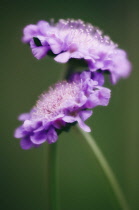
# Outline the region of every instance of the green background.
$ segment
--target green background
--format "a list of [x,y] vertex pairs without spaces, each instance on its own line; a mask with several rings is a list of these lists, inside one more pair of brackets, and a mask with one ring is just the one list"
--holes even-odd
[[[121,80],[115,87],[109,84],[105,84],[112,89],[112,96],[108,107],[98,107],[94,109],[94,114],[87,122],[92,128],[92,134],[105,155],[115,174],[132,209],[135,210],[139,209],[139,141],[139,44],[139,5],[138,1],[132,0],[123,1],[101,0],[97,1],[85,0],[76,1],[70,0],[47,1],[47,0],[10,1],[4,0],[0,5],[0,89],[1,93],[0,102],[0,158],[1,162],[0,179],[0,209],[5,210],[50,210],[50,190],[49,185],[50,175],[49,152],[51,145],[44,144],[39,148],[26,151],[20,149],[19,140],[13,138],[13,134],[14,130],[19,124],[16,117],[21,113],[28,112],[34,104],[40,94],[59,79],[60,75],[65,69],[65,65],[54,62],[52,58],[47,57],[39,61],[33,57],[28,46],[21,43],[22,30],[25,25],[36,22],[41,19],[48,20],[53,17],[56,21],[60,18],[79,18],[98,26],[104,30],[105,34],[109,34],[113,40],[118,43],[120,47],[126,50],[133,65],[133,70],[131,76],[125,80]],[[121,210],[108,181],[87,144],[85,139],[75,133],[74,128],[68,133],[61,134],[57,143],[59,155],[59,175],[60,179],[59,194],[61,206],[61,210]]]

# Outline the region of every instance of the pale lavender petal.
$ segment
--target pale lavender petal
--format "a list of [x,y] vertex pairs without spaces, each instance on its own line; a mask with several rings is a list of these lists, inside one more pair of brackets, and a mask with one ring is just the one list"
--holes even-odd
[[107,88],[102,88],[99,90],[97,90],[89,96],[88,100],[86,104],[86,107],[89,108],[93,108],[100,105],[103,106],[107,106],[109,102],[110,96],[111,91]]
[[72,52],[70,57],[73,58],[80,59],[84,57],[83,54],[77,51],[78,52]]
[[28,134],[28,132],[24,130],[23,126],[18,127],[15,131],[14,136],[16,138],[21,138]]
[[31,132],[32,130],[32,121],[30,120],[25,120],[23,124],[23,127],[26,131]]
[[76,117],[72,116],[66,116],[62,118],[65,122],[69,123],[73,123],[73,122],[77,121]]
[[22,121],[27,120],[29,120],[30,116],[30,113],[24,113],[20,115],[19,114],[18,120]]
[[110,89],[106,88],[101,88],[99,92],[99,98],[100,102],[99,105],[106,106],[108,105],[111,94],[111,93]]
[[65,52],[63,53],[62,53],[58,55],[54,58],[54,60],[61,63],[65,63],[69,60],[70,56],[70,53],[69,52]]
[[51,49],[54,54],[59,54],[61,52],[62,48],[62,44],[60,40],[56,39],[50,37],[50,38],[47,39],[47,41],[49,44]]
[[118,77],[120,76],[114,73],[110,75],[110,82],[115,85],[120,78]]
[[38,21],[37,25],[40,33],[42,35],[46,35],[48,30],[49,30],[50,25],[49,24],[49,23],[43,20],[39,21]]
[[126,53],[123,50],[119,49],[118,51],[117,49],[117,54],[113,59],[113,61],[110,66],[109,64],[110,74],[111,72],[110,76],[112,84],[116,84],[119,79],[122,78],[126,78],[130,75],[132,67],[131,63],[128,61]]
[[32,38],[32,37],[36,36],[36,35],[38,31],[38,26],[36,25],[31,24],[27,26],[26,26],[23,31],[24,37],[23,35],[22,41],[25,43],[29,43]]
[[87,97],[84,93],[80,91],[79,95],[78,96],[78,100],[77,101],[80,105],[81,106],[86,103],[87,99]]

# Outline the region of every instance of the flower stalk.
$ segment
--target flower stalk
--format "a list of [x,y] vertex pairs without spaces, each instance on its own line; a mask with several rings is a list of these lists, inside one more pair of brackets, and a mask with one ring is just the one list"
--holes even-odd
[[124,195],[120,186],[114,174],[105,157],[96,143],[94,139],[89,133],[85,132],[78,126],[76,126],[77,129],[80,133],[86,140],[90,148],[94,154],[99,164],[108,180],[114,193],[115,193],[116,198],[120,205],[123,210],[130,210],[130,209]]

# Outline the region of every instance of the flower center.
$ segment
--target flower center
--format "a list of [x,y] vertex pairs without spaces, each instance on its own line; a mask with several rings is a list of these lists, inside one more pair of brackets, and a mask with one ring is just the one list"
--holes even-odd
[[33,120],[44,119],[44,118],[50,120],[57,115],[63,113],[66,108],[70,106],[71,103],[78,103],[78,97],[80,90],[81,92],[81,87],[80,83],[69,83],[65,81],[62,82],[57,84],[47,92],[41,95],[39,100],[38,100],[36,105],[34,108],[34,112],[32,113],[32,117],[31,117]]

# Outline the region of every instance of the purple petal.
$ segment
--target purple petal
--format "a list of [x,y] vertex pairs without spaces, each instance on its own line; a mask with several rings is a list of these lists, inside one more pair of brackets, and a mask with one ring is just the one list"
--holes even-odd
[[36,57],[38,60],[43,58],[47,53],[49,49],[49,47],[45,46],[39,46],[41,47],[36,47],[32,48],[32,52],[35,58]]
[[88,79],[89,78],[91,78],[91,72],[89,71],[84,71],[80,74],[80,78],[84,81]]
[[30,120],[25,120],[23,124],[24,131],[25,130],[29,132],[33,131],[32,130],[32,121]]
[[48,119],[46,122],[45,118],[42,123],[42,127],[43,126],[45,130],[48,130],[50,126],[52,123],[53,122],[48,122]]
[[78,116],[78,120],[77,120],[80,127],[80,129],[81,127],[83,131],[84,130],[86,132],[91,132],[91,131],[90,127],[86,125],[83,121],[84,120],[81,120]]
[[58,137],[57,133],[54,128],[50,128],[48,132],[47,133],[47,141],[49,144],[54,143],[57,141]]
[[42,33],[40,34],[46,35],[46,34],[48,31],[50,26],[49,23],[43,20],[40,21],[39,20],[37,24],[39,29],[39,31]]
[[28,134],[28,132],[24,130],[23,126],[18,127],[15,131],[14,136],[16,138],[21,138]]
[[47,138],[47,136],[46,131],[42,131],[35,133],[30,137],[31,141],[35,144],[41,144],[45,142]]
[[111,94],[111,93],[110,89],[106,88],[101,88],[101,90],[99,92],[99,105],[106,106],[108,105]]
[[80,111],[79,114],[80,118],[84,121],[86,120],[92,115],[93,111],[89,110],[83,110],[85,111]]
[[21,139],[20,144],[21,148],[25,150],[27,150],[33,147],[34,145],[30,140],[30,138],[28,137],[24,137],[26,138]]
[[44,57],[47,53],[49,49],[50,49],[48,45],[42,46],[36,46],[34,42],[34,40],[31,40],[30,44],[32,52],[35,58],[36,57],[38,60]]
[[85,107],[89,109],[93,108],[98,105],[98,101],[97,97],[96,97],[92,95],[92,96],[89,97],[85,105]]
[[22,39],[23,42],[25,43],[29,43],[32,38],[37,34],[38,30],[38,26],[36,25],[31,24],[27,26],[26,26],[23,31],[24,35]]
[[62,50],[62,43],[58,40],[55,38],[56,39],[52,38],[48,38],[47,42],[49,43],[51,49],[54,54],[59,54]]
[[66,124],[63,120],[59,119],[55,121],[54,120],[53,126],[58,129],[59,129],[64,126],[66,125],[64,124]]
[[81,53],[77,51],[78,52],[74,52],[70,54],[72,55],[69,57],[79,59],[83,58],[83,54],[81,54]]
[[73,122],[77,121],[76,117],[70,116],[66,116],[62,118],[65,122],[69,123],[73,123]]
[[85,93],[81,92],[80,91],[77,102],[81,105],[80,106],[86,103],[87,99],[87,96],[86,98]]
[[44,126],[41,126],[39,127],[32,132],[36,133],[40,131],[44,130]]
[[109,102],[110,96],[111,91],[107,88],[98,87],[100,88],[99,90],[95,90],[94,93],[92,93],[89,97],[85,106],[87,108],[93,108],[99,105],[106,106],[107,106]]
[[112,74],[110,74],[110,81],[114,86],[120,78],[119,75],[118,75],[114,73]]
[[29,120],[30,116],[30,113],[24,113],[20,115],[19,114],[18,120],[22,121]]
[[63,53],[62,53],[58,55],[54,58],[54,60],[61,63],[65,63],[69,60],[70,56],[70,53],[69,52],[65,52]]
[[104,84],[104,76],[102,72],[93,72],[91,78],[99,83],[97,84],[101,86]]

